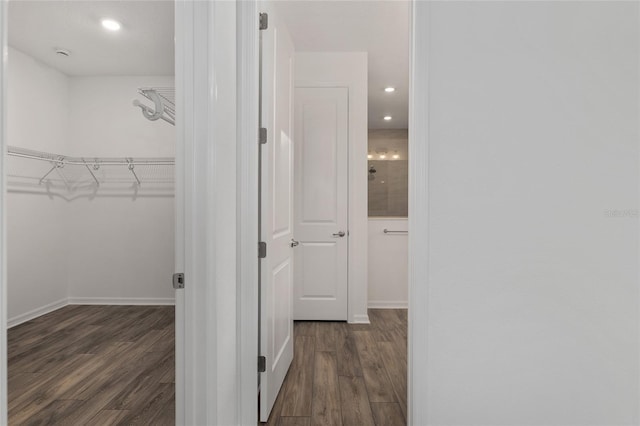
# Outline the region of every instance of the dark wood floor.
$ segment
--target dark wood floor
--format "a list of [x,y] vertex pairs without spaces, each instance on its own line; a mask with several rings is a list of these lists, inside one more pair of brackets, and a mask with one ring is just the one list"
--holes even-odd
[[170,425],[175,424],[174,308],[163,306],[99,306],[71,305],[10,329],[8,335],[9,383],[9,424],[14,425],[113,425],[117,424]]
[[357,325],[333,322],[295,322],[294,360],[278,397],[267,425],[280,426],[300,426],[323,425],[332,426],[383,425],[387,426],[406,425],[407,365],[407,310],[369,310],[371,325]]

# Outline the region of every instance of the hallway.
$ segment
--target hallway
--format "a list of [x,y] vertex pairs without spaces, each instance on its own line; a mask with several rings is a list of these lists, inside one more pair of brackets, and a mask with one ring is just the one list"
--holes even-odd
[[369,314],[371,324],[349,324],[342,322],[324,322],[296,321],[294,332],[295,340],[294,359],[269,419],[267,426],[317,425],[349,426],[364,425],[406,425],[407,389],[407,310],[370,309]]

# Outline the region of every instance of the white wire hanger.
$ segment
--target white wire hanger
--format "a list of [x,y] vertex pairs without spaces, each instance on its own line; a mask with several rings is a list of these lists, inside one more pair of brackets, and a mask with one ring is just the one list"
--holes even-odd
[[143,115],[149,120],[154,121],[161,119],[175,126],[175,88],[161,87],[152,88],[148,87],[146,88],[139,88],[138,92],[149,100],[153,102],[154,106],[152,107],[142,103],[137,99],[133,101],[133,105],[141,108]]

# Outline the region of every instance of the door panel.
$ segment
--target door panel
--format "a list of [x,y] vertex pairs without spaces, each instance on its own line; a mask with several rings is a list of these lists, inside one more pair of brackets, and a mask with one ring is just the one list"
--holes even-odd
[[295,177],[295,238],[301,242],[295,254],[294,318],[302,320],[347,320],[348,224],[348,88],[306,87],[296,88],[295,107],[295,138],[296,144]]
[[300,191],[302,198],[301,222],[310,224],[319,223],[337,224],[337,177],[336,162],[338,138],[326,134],[337,129],[337,105],[332,102],[305,103],[302,107],[300,123],[303,144],[301,148],[301,162],[299,166],[301,171],[301,184]]
[[[271,295],[272,311],[275,313],[282,312],[286,312],[290,310],[290,299],[292,280],[292,271],[290,258],[273,270],[273,291]],[[272,371],[277,371],[279,361],[282,355],[286,353],[287,347],[292,337],[292,321],[289,321],[291,315],[274,315],[272,318],[272,325],[273,333],[271,337],[269,353],[276,355],[272,359],[270,363]]]
[[[286,132],[280,131],[280,137],[274,141],[274,151],[275,149],[273,174],[274,182],[274,188],[291,188],[292,182],[292,150],[293,146],[291,140]],[[274,210],[273,219],[273,232],[276,237],[283,233],[292,234],[292,191],[289,190],[275,189],[273,193],[273,206]],[[276,107],[283,107],[279,105]]]
[[260,347],[261,355],[266,357],[266,371],[260,374],[260,420],[266,422],[293,358],[293,263],[291,243],[293,235],[293,146],[292,140],[293,64],[294,48],[287,31],[268,1],[263,3],[265,10],[269,15],[269,28],[262,32],[263,65],[262,70],[262,123],[267,129],[267,144],[262,147],[261,200],[261,241],[267,242],[267,257],[261,260],[261,336]]
[[337,287],[338,277],[336,276],[337,268],[327,268],[326,265],[332,265],[336,263],[339,250],[336,243],[315,243],[311,242],[301,244],[300,256],[301,262],[300,268],[302,281],[297,283],[301,288],[300,298],[304,300],[323,299],[336,299],[338,296]]

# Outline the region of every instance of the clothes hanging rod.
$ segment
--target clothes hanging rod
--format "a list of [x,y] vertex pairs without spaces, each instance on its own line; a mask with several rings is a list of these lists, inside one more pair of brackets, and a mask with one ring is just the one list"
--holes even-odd
[[389,230],[385,228],[383,231],[386,234],[408,234],[408,231],[404,230]]
[[30,150],[9,146],[6,153],[11,156],[48,162],[57,164],[60,167],[66,165],[91,166],[134,166],[138,165],[145,166],[171,166],[175,165],[175,159],[171,158],[132,158],[128,157],[120,158],[99,158],[93,157],[89,159],[85,157],[73,157]]

